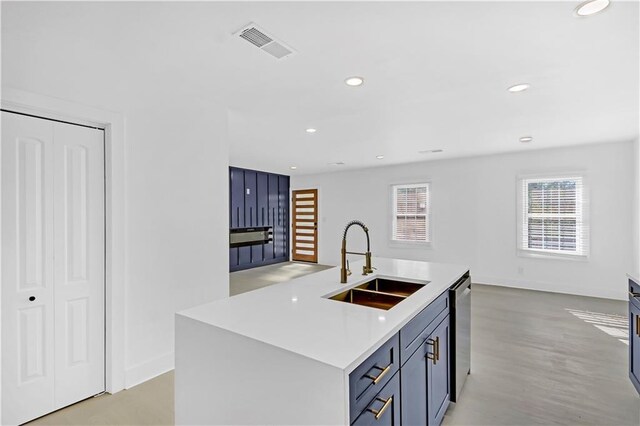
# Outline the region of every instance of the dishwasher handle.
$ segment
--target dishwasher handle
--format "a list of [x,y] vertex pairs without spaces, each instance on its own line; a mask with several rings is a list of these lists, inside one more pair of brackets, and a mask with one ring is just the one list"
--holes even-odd
[[460,293],[467,289],[471,287],[471,284],[469,272],[466,272],[451,288],[451,290],[457,293]]

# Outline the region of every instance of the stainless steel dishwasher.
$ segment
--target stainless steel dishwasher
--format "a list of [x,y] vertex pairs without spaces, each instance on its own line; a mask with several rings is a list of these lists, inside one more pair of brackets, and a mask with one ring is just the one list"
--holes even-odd
[[451,394],[450,398],[452,402],[457,402],[463,386],[468,374],[470,374],[471,354],[470,348],[471,316],[471,279],[468,271],[451,288],[450,292],[451,308],[453,313],[451,325],[451,342],[452,346],[451,357]]

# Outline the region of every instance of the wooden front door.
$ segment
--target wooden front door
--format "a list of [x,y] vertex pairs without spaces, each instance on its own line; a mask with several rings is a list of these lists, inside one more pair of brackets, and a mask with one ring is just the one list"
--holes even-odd
[[317,189],[307,189],[303,190],[294,190],[292,193],[292,218],[293,242],[292,259],[295,261],[303,261],[317,263],[317,248],[318,244],[317,229],[318,213],[317,215],[318,200]]

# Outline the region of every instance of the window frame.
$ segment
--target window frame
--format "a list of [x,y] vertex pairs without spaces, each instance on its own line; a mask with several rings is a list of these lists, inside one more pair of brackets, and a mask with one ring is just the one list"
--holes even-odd
[[[519,175],[516,180],[517,206],[516,205],[517,219],[516,249],[518,256],[525,257],[582,261],[588,261],[590,254],[590,246],[588,188],[587,184],[588,178],[583,171],[572,172]],[[576,194],[576,252],[560,250],[525,248],[524,232],[528,223],[529,216],[527,211],[528,193],[524,186],[524,182],[549,182],[560,181],[569,179],[580,181],[580,190]]]
[[[388,209],[389,219],[389,246],[400,248],[412,248],[410,247],[431,248],[433,245],[433,218],[431,205],[433,197],[432,186],[431,181],[425,179],[425,181],[405,183],[396,183],[389,185],[389,196],[390,208]],[[427,200],[426,213],[425,215],[427,230],[426,236],[430,239],[424,241],[410,240],[398,240],[394,238],[397,220],[396,206],[397,200],[397,195],[396,188],[413,188],[426,187]]]

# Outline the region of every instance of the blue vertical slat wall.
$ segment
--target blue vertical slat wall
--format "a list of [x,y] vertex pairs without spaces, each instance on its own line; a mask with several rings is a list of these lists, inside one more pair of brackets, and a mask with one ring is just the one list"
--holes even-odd
[[230,166],[230,229],[243,228],[258,226],[271,226],[273,231],[273,242],[236,248],[230,248],[230,272],[289,260],[289,176],[238,168]]
[[[256,201],[256,226],[269,226],[267,218],[268,208],[268,182],[267,173],[261,172],[257,172]],[[252,252],[252,261],[253,263],[265,261],[265,244],[251,246]]]
[[279,197],[278,190],[278,175],[272,174],[268,174],[267,178],[268,182],[268,198],[267,202],[268,208],[268,221],[267,226],[271,226],[273,231],[273,241],[265,246],[265,257],[270,258],[276,258],[275,250],[276,242],[279,241],[279,235],[277,238],[276,236],[278,202]]
[[289,198],[289,176],[278,176],[278,200],[277,223],[276,227],[278,235],[277,241],[274,241],[275,247],[275,257],[281,257],[288,253],[288,224],[289,216],[288,212]]
[[[257,177],[257,172],[249,170],[244,170],[244,189],[243,193],[245,210],[244,215],[244,225],[240,225],[239,227],[252,227],[257,226],[256,221],[256,217],[257,199],[256,195]],[[252,246],[246,246],[242,247],[239,247],[239,265],[249,265],[253,263],[252,250]]]
[[[230,196],[230,212],[229,216],[230,224],[230,229],[244,227],[244,173],[242,170],[231,168],[230,173],[229,192]],[[235,247],[236,248],[230,248],[229,255],[230,268],[232,269],[239,264],[239,248]]]

